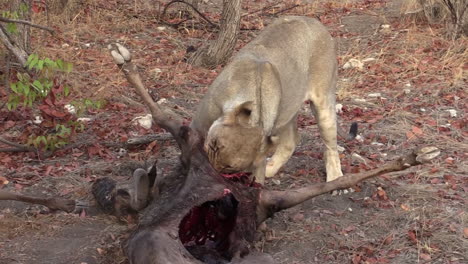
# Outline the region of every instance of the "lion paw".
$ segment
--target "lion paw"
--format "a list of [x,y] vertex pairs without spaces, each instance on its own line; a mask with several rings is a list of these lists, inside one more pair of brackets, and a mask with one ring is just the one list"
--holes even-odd
[[266,166],[265,176],[266,178],[270,178],[276,175],[276,174],[278,170],[275,166],[275,163],[270,160],[270,162],[269,160]]

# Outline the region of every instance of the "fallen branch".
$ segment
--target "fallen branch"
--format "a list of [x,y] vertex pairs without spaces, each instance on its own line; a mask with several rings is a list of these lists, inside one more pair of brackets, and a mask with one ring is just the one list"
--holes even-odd
[[[46,158],[50,157],[59,151],[66,151],[75,148],[84,147],[92,145],[96,143],[96,140],[84,141],[69,144],[61,148],[51,151],[40,154],[37,148],[25,146],[20,144],[9,141],[0,137],[0,142],[13,147],[14,148],[0,148],[0,152],[34,152],[42,158]],[[133,146],[142,145],[148,144],[154,141],[163,141],[172,140],[172,136],[167,133],[160,134],[152,134],[128,139],[126,142],[102,142],[98,144],[108,147],[121,148],[125,148]]]
[[0,190],[0,200],[14,200],[29,203],[42,205],[47,207],[51,210],[61,210],[69,213],[75,211],[75,202],[74,200],[51,197],[53,198],[44,198],[25,195],[11,192],[3,190]]
[[54,29],[44,26],[38,25],[26,20],[10,19],[2,17],[0,17],[0,22],[13,23],[24,24],[33,27],[48,31],[49,32],[52,34],[56,33],[55,32]]
[[285,12],[300,6],[301,5],[295,4],[297,5],[294,5],[290,7],[280,10],[272,14],[274,16],[278,15]]
[[243,15],[241,15],[241,19],[242,18],[246,16],[249,16],[257,13],[265,11],[269,9],[271,9],[275,7],[280,4],[281,4],[281,1],[280,1],[276,3],[274,3],[272,4],[264,7],[260,9],[258,9]]
[[1,137],[0,138],[0,142],[13,147],[15,148],[6,148],[0,149],[0,152],[33,152],[37,153],[38,151],[36,148],[30,147],[20,144],[12,142]]

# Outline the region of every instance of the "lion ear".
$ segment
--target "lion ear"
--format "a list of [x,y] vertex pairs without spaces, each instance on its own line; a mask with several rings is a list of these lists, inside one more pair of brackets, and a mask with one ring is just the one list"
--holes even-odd
[[223,122],[223,124],[228,125],[240,124],[241,125],[248,126],[250,122],[249,122],[251,115],[253,107],[253,102],[251,101],[247,101],[237,106],[232,110],[225,114]]

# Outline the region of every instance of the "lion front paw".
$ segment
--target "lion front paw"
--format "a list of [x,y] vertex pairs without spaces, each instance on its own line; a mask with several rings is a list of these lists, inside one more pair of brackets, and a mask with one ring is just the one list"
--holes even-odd
[[278,168],[276,168],[275,164],[271,159],[269,162],[268,160],[266,167],[265,176],[266,178],[270,178],[274,176],[275,176],[278,171]]

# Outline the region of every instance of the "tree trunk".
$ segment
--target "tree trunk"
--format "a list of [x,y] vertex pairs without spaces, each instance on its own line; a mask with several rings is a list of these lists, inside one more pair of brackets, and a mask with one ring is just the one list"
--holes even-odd
[[[14,42],[19,48],[23,49],[26,53],[30,53],[30,26],[22,24],[16,24],[17,29],[17,33],[9,35]],[[10,12],[17,12],[19,18],[17,19],[31,21],[31,0],[10,0]],[[22,3],[28,7],[25,11],[21,6]]]
[[198,66],[201,66],[209,68],[213,68],[220,64],[225,63],[232,54],[234,50],[239,32],[240,24],[241,0],[223,0],[223,8],[219,36],[211,45],[200,48],[193,56],[190,60],[191,64]]

